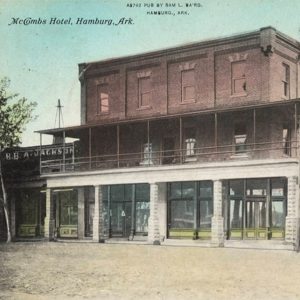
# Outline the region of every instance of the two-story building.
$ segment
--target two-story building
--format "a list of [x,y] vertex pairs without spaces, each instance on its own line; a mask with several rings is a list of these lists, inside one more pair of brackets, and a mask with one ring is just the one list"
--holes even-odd
[[51,240],[56,236],[83,239],[90,236],[95,241],[119,239],[143,241],[156,244],[173,242],[220,246],[248,245],[275,248],[295,249],[299,240],[299,86],[299,63],[300,43],[271,27],[267,27],[254,32],[191,44],[158,51],[79,65],[79,78],[81,85],[81,125],[77,126],[39,131],[40,135],[49,134],[63,141],[67,138],[76,138],[77,155],[51,160],[41,160],[41,176],[46,182],[46,204],[45,237]]

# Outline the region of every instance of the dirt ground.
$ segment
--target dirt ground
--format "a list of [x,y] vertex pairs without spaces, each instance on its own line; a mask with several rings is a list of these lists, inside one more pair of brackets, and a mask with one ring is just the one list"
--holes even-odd
[[300,299],[300,254],[290,251],[250,250],[219,248],[179,247],[118,244],[68,243],[56,243],[39,242],[35,243],[24,243],[0,244],[0,299],[19,299],[23,300],[32,299],[166,299],[273,299]]

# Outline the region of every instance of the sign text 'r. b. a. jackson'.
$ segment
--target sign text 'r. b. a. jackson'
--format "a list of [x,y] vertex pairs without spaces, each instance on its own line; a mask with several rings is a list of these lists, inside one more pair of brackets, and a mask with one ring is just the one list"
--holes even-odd
[[74,152],[74,148],[73,144],[71,145],[66,145],[65,147],[61,146],[48,147],[44,148],[43,146],[40,150],[40,148],[26,148],[10,149],[4,152],[4,159],[7,161],[23,160],[28,159],[36,158],[40,156],[47,159],[48,158],[52,158],[50,159],[62,157],[63,153],[67,156],[71,156]]

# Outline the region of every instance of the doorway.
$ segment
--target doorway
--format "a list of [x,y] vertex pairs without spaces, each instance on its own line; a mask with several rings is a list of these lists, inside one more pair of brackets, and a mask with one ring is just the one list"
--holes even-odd
[[143,183],[138,184],[125,184],[103,186],[103,203],[104,231],[104,235],[109,238],[132,238],[135,236],[147,236],[148,232],[148,220],[150,213],[150,188],[149,184]]
[[266,201],[247,200],[246,203],[246,211],[245,238],[254,239],[266,239],[267,237],[266,215],[267,210],[266,209]]
[[175,138],[173,137],[168,137],[163,139],[163,147],[162,163],[165,164],[170,164],[174,163],[175,159]]
[[111,228],[112,236],[115,237],[119,237],[128,238],[130,235],[131,230],[132,210],[132,203],[127,201],[125,202],[112,202],[111,205]]
[[228,196],[225,207],[225,214],[227,218],[226,224],[227,228],[227,239],[252,239],[256,240],[265,239],[283,239],[285,232],[285,219],[287,212],[287,178],[279,177],[277,178],[245,179],[241,180],[229,180],[228,185]]

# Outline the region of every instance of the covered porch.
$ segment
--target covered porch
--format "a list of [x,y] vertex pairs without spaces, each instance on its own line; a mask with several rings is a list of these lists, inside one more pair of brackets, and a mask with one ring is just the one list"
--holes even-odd
[[204,111],[144,120],[130,120],[115,122],[109,124],[85,125],[39,131],[42,148],[42,134],[52,134],[56,143],[65,147],[67,138],[75,138],[73,156],[68,155],[67,150],[63,151],[61,159],[49,160],[40,159],[40,170],[41,174],[89,171],[119,168],[142,167],[183,164],[206,162],[243,160],[297,157],[299,135],[298,124],[298,101],[280,102],[248,106],[232,109],[221,109],[210,111]]

